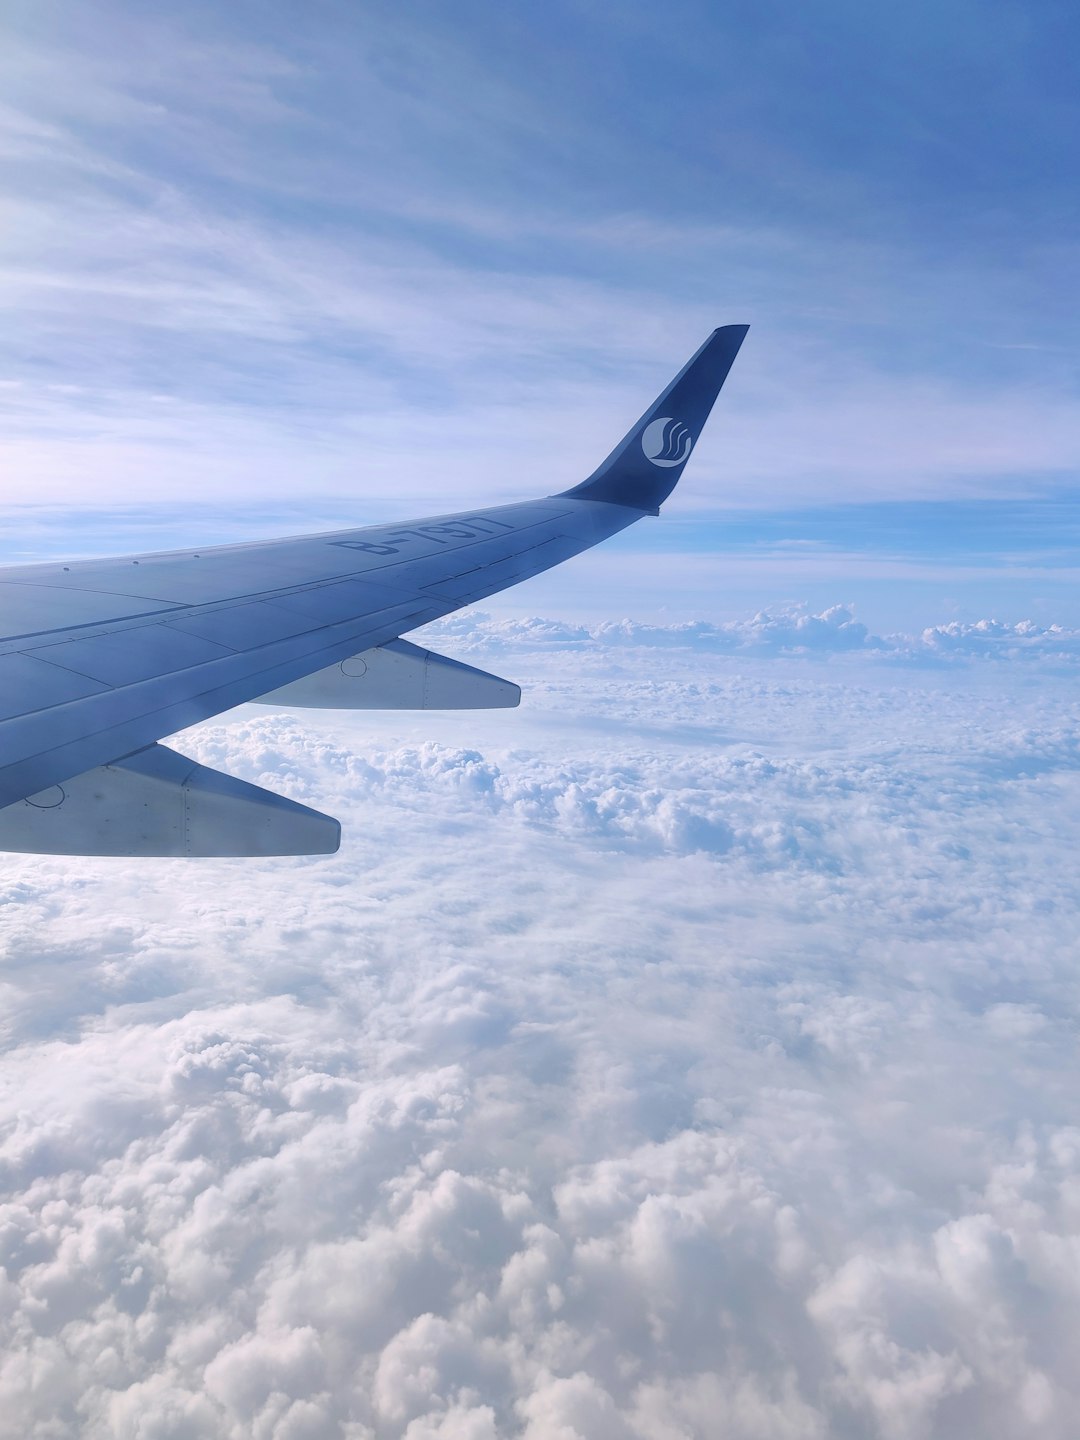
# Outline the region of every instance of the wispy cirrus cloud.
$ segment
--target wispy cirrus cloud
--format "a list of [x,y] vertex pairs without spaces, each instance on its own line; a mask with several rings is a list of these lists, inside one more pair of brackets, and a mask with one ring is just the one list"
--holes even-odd
[[[671,193],[685,196],[671,213],[642,203],[658,178],[651,150],[638,157],[643,187],[580,188],[593,158],[572,155],[574,105],[560,118],[543,79],[516,84],[443,29],[373,11],[363,28],[344,21],[297,44],[271,7],[260,38],[237,35],[225,16],[196,28],[177,14],[137,20],[101,6],[65,47],[27,22],[9,51],[7,293],[6,466],[15,499],[292,494],[298,480],[322,494],[400,495],[416,505],[505,496],[576,478],[592,466],[710,326],[729,318],[749,318],[755,331],[686,484],[683,504],[824,502],[835,498],[1044,493],[1072,483],[1079,449],[1061,306],[1047,308],[994,248],[932,255],[858,227],[807,225],[794,199],[766,211],[731,154],[731,205],[712,210],[684,202],[699,156]],[[630,161],[609,125],[597,140],[619,178]],[[1057,273],[1069,261],[1065,241],[1029,274]]]

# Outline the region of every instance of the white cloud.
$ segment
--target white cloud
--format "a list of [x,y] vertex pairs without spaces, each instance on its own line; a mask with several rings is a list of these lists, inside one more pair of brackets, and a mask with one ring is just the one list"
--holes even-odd
[[1080,632],[1060,624],[1042,625],[1026,620],[1010,624],[993,619],[983,619],[975,622],[954,622],[927,628],[922,632],[921,641],[928,650],[942,655],[999,656],[1014,659],[1035,654],[1060,659],[1073,659],[1080,653]]
[[700,620],[665,624],[646,624],[628,619],[588,625],[540,617],[499,619],[474,611],[435,622],[420,632],[434,646],[451,643],[462,650],[517,655],[523,650],[584,650],[603,652],[618,648],[675,649],[712,655],[738,655],[748,657],[833,655],[847,653],[934,665],[954,660],[964,662],[974,659],[1073,661],[1080,652],[1080,630],[1059,623],[1041,624],[1031,620],[1005,622],[990,618],[973,621],[953,621],[925,628],[917,635],[898,633],[881,636],[872,633],[847,605],[833,605],[816,613],[806,603],[772,606],[748,618],[717,623]]
[[784,654],[891,648],[884,641],[871,635],[847,607],[837,605],[815,615],[804,605],[794,605],[760,612],[748,620],[717,624],[701,621],[652,626],[627,619],[588,626],[537,617],[500,621],[473,614],[454,616],[424,628],[435,644],[443,636],[462,641],[473,649],[565,648],[607,648],[628,646],[675,647],[715,653]]
[[[749,1437],[1068,1436],[1075,1411],[1080,1277],[1076,1239],[1075,878],[1062,859],[1079,844],[1073,682],[1051,670],[1016,686],[1017,662],[912,674],[842,650],[812,666],[783,650],[800,628],[788,618],[772,651],[756,621],[727,652],[700,626],[677,635],[480,622],[471,657],[517,644],[527,702],[517,714],[292,717],[250,710],[179,738],[190,753],[333,810],[345,823],[344,851],[331,860],[189,864],[8,859],[0,888],[6,1050],[0,1068],[1,1434],[457,1440],[704,1436],[721,1428]],[[470,638],[456,621],[446,648]]]

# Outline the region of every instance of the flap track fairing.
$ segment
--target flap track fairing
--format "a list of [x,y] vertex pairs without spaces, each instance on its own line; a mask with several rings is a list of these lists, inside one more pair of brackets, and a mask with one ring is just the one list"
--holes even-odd
[[258,703],[286,707],[387,710],[511,708],[519,705],[521,692],[516,684],[398,638],[332,665],[259,697]]
[[194,762],[159,743],[110,764],[98,767],[0,810],[0,850],[63,855],[189,857],[270,856],[335,853],[341,838],[337,820],[270,791]]

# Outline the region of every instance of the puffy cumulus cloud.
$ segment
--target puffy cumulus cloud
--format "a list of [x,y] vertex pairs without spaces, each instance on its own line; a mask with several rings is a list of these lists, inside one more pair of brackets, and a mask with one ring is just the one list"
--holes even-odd
[[708,654],[754,657],[832,656],[846,654],[937,664],[976,659],[1075,661],[1080,654],[1080,631],[1059,624],[1041,625],[1033,621],[1005,622],[994,619],[966,622],[956,621],[926,628],[919,634],[874,635],[846,605],[833,605],[815,614],[805,603],[763,609],[751,617],[718,624],[702,620],[654,626],[625,619],[587,626],[538,617],[498,620],[486,615],[449,617],[424,629],[432,644],[452,643],[470,650],[517,653],[523,648],[538,650],[680,649]]
[[985,619],[975,622],[954,622],[927,628],[921,634],[921,643],[930,650],[945,656],[1000,656],[1012,660],[1028,656],[1046,656],[1064,659],[1074,659],[1080,655],[1080,632],[1058,624],[1045,626],[1026,620],[1011,624],[992,619]]
[[[1069,1437],[1080,1398],[1080,1134],[1075,1125],[1077,884],[1066,858],[1080,847],[1080,757],[1071,680],[1050,669],[1017,686],[1009,665],[911,674],[842,656],[824,666],[622,637],[599,626],[585,658],[548,639],[522,649],[516,669],[528,699],[515,715],[299,716],[250,709],[177,740],[192,755],[340,814],[346,839],[338,857],[260,862],[114,862],[9,856],[0,879],[4,1043],[0,1084],[0,1436],[248,1440],[685,1440],[689,1437]],[[472,654],[506,642],[481,624]]]
[[459,616],[436,622],[423,631],[434,640],[445,636],[473,648],[498,649],[541,648],[679,647],[720,654],[737,652],[756,655],[816,653],[885,648],[886,642],[872,635],[846,606],[836,605],[814,615],[806,605],[792,605],[759,612],[749,619],[719,624],[698,621],[661,625],[644,624],[627,619],[586,626],[538,617],[498,621],[488,616]]

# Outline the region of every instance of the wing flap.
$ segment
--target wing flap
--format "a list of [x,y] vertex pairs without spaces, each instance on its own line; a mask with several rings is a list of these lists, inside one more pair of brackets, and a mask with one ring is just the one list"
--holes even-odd
[[287,707],[380,710],[513,708],[521,702],[520,686],[496,676],[399,639],[349,658],[260,697],[258,703]]
[[25,652],[30,656],[68,668],[110,687],[121,687],[175,671],[181,671],[233,653],[223,646],[182,632],[175,625],[147,624],[76,640],[67,640]]
[[411,597],[409,592],[361,580],[351,579],[336,581],[276,596],[273,602],[275,607],[305,618],[312,629],[318,626],[344,622],[359,615],[376,611],[397,600]]
[[307,616],[298,615],[273,601],[254,601],[211,611],[191,614],[167,623],[169,627],[236,652],[304,634],[318,628],[318,622]]
[[176,607],[148,602],[144,597],[129,597],[65,587],[57,584],[14,582],[8,578],[13,572],[6,569],[0,582],[0,637],[24,639],[62,630],[81,630],[95,625],[168,612]]
[[105,691],[107,687],[99,682],[33,655],[16,652],[0,656],[0,721],[28,714],[38,708],[60,705]]

